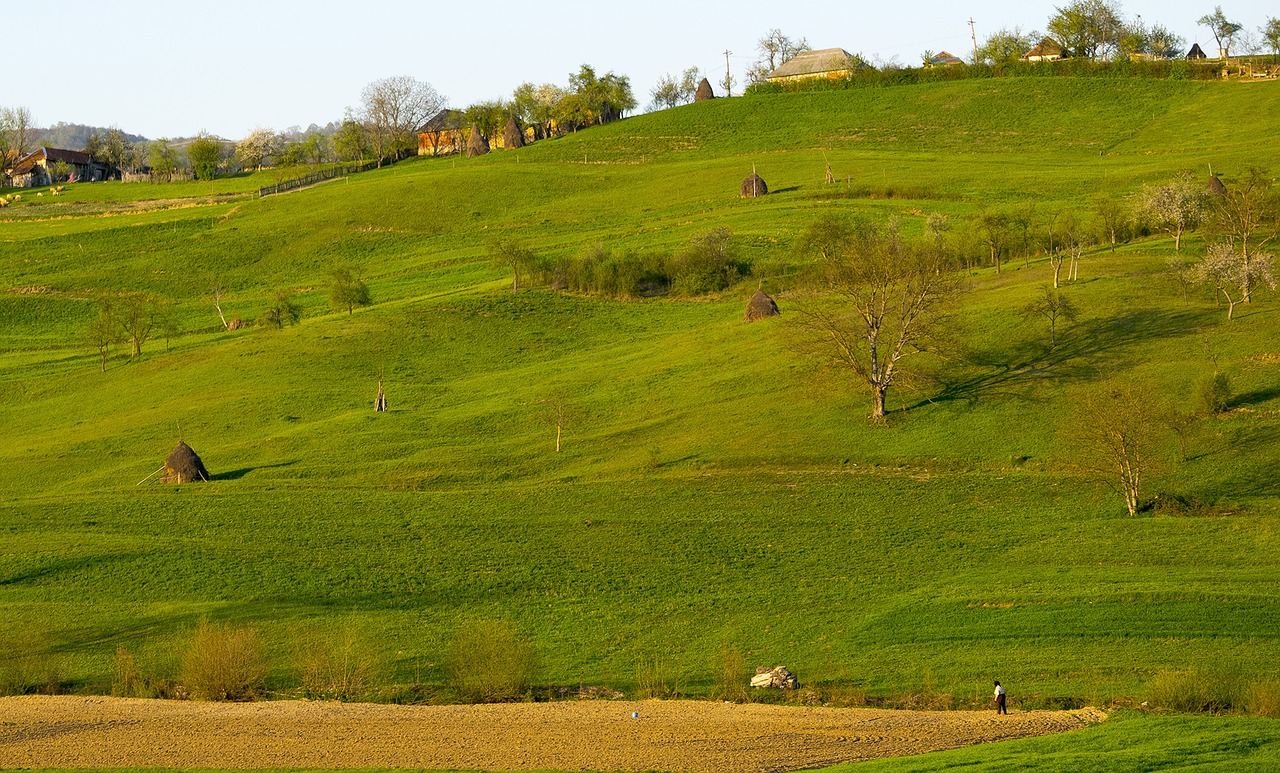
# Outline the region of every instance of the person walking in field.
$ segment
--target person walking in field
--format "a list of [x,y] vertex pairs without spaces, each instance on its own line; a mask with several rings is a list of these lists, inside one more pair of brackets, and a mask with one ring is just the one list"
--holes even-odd
[[994,696],[997,710],[997,714],[1008,714],[1007,706],[1006,692],[998,680],[994,682],[995,687]]

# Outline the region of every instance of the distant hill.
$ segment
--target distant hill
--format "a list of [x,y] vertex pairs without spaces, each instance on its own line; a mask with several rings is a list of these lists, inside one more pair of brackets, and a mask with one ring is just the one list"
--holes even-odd
[[[102,127],[62,122],[58,122],[52,126],[44,129],[35,129],[37,140],[34,144],[35,147],[46,146],[74,150],[84,150],[90,136],[96,132],[104,135],[111,130],[107,127]],[[147,137],[124,132],[125,138],[132,142],[146,141]]]

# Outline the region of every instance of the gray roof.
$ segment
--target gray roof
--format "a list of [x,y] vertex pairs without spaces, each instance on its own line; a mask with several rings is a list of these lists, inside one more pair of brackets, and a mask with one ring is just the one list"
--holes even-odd
[[850,69],[851,54],[840,47],[804,52],[787,61],[767,76],[769,79],[810,75],[819,75],[831,72]]

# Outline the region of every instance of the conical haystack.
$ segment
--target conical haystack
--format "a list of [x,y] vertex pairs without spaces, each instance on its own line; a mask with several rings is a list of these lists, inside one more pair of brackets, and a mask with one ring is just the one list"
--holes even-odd
[[467,157],[470,158],[486,154],[490,151],[489,143],[480,132],[477,125],[473,124],[467,147]]
[[703,78],[696,89],[694,97],[694,102],[701,102],[714,99],[715,95],[707,78]]
[[209,480],[210,476],[202,461],[192,448],[181,440],[176,448],[166,459],[164,465],[164,473],[161,479],[163,483],[175,483],[179,484]]
[[768,194],[768,187],[764,180],[757,174],[753,172],[753,174],[747,177],[742,183],[740,187],[740,196],[754,198],[764,196]]
[[520,128],[514,114],[509,119],[504,131],[503,138],[504,148],[511,149],[524,147],[525,143],[524,134]]
[[1206,187],[1207,192],[1214,197],[1221,197],[1226,196],[1228,192],[1225,186],[1217,175],[1211,174]]
[[780,312],[773,298],[759,288],[751,298],[746,308],[745,321],[749,323],[763,319],[780,315]]

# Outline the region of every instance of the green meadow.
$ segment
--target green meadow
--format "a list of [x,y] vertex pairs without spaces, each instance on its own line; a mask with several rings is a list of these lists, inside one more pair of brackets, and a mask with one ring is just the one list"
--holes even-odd
[[[378,698],[436,695],[448,682],[447,643],[468,619],[506,619],[537,648],[539,686],[605,685],[635,694],[638,663],[658,661],[679,694],[707,696],[724,646],[742,652],[747,667],[787,665],[805,686],[862,694],[870,703],[980,705],[997,677],[1019,707],[1143,702],[1170,675],[1204,674],[1236,691],[1230,705],[1244,711],[1250,690],[1280,676],[1280,305],[1265,291],[1231,321],[1204,287],[1184,294],[1167,270],[1174,242],[1162,234],[1089,250],[1067,292],[1082,312],[1051,350],[1046,329],[1019,312],[1052,277],[1046,258],[1035,253],[973,272],[951,323],[958,344],[916,389],[891,391],[888,425],[869,424],[870,399],[853,378],[797,347],[793,308],[807,299],[797,235],[824,212],[900,220],[903,233],[919,236],[933,211],[961,225],[991,209],[1089,213],[1098,194],[1125,201],[1144,185],[1213,168],[1230,187],[1250,167],[1275,163],[1269,140],[1280,134],[1280,89],[1274,84],[1018,78],[720,100],[649,114],[477,159],[420,159],[259,200],[271,171],[208,183],[70,185],[58,199],[30,194],[0,213],[0,651],[10,675],[57,671],[62,690],[110,692],[117,646],[135,652],[143,672],[171,676],[199,618],[256,625],[273,655],[269,687],[283,696],[297,687],[296,642],[328,631],[354,630],[376,656]],[[753,274],[721,294],[620,301],[511,285],[511,274],[489,258],[496,239],[517,239],[544,258],[574,257],[599,244],[615,252],[677,252],[697,235],[727,227]],[[1109,378],[1125,381],[1163,405],[1194,409],[1198,385],[1217,368],[1231,378],[1230,406],[1188,429],[1185,462],[1172,435],[1163,440],[1137,518],[1083,467],[1068,433],[1082,396]],[[138,358],[118,345],[101,373],[97,351],[83,340],[97,293],[146,291],[173,298],[182,333],[148,341]],[[258,318],[274,288],[293,289],[303,320],[282,330],[223,330],[207,292],[215,280],[228,285],[227,317]],[[182,437],[203,457],[215,480],[191,487],[141,485]],[[357,267],[375,302],[351,315],[330,305],[326,274],[341,263]],[[1132,719],[1077,736],[1119,747],[1203,719]],[[744,302],[759,285],[776,295],[782,317],[744,325]],[[772,189],[763,200],[738,199],[738,183],[755,168]],[[1075,740],[1020,741],[1035,753],[1076,754]],[[371,411],[381,374],[391,411]],[[1182,254],[1203,256],[1203,234],[1190,234]],[[565,407],[560,453],[552,404]]]

